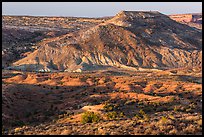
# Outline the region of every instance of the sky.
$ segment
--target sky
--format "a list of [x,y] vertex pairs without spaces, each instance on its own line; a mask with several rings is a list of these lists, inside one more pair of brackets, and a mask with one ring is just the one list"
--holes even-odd
[[2,15],[20,15],[41,16],[66,16],[87,17],[96,17],[113,16],[119,12],[123,10],[130,11],[158,11],[162,13],[167,15],[172,14],[193,13],[201,13],[202,11],[202,2],[2,2]]

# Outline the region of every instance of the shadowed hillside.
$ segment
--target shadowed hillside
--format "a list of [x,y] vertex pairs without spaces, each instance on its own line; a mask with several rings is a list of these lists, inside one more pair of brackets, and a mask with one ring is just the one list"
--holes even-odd
[[[44,40],[38,44],[39,48],[24,58],[14,63],[12,69],[18,69],[17,65],[36,64],[36,56],[39,60],[40,64],[44,66],[43,68],[32,69],[32,71],[37,71],[40,69],[48,69],[51,71],[55,70],[68,71],[83,71],[88,70],[94,66],[102,65],[106,66],[129,67],[168,68],[175,68],[189,66],[201,65],[202,47],[202,37],[201,32],[193,28],[170,19],[169,17],[158,12],[146,12],[122,11],[112,18],[92,27],[57,37]],[[22,70],[26,70],[26,67],[22,67]],[[49,62],[53,62],[51,66]]]

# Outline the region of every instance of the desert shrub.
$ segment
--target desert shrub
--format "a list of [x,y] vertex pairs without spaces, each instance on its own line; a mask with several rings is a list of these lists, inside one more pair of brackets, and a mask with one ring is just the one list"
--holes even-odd
[[108,112],[106,115],[109,120],[114,120],[120,117],[119,116],[117,113],[118,112],[112,111],[114,112]]
[[178,107],[176,105],[174,108],[174,112],[177,112],[178,111]]
[[82,114],[81,121],[83,124],[88,123],[99,122],[100,120],[101,119],[99,114],[92,112],[86,111],[88,112],[85,112]]
[[138,104],[140,106],[145,104],[141,101],[139,101]]
[[112,104],[106,103],[103,108],[105,111],[112,111],[114,109],[114,105]]
[[142,120],[149,121],[150,118],[149,117],[141,108],[138,115],[137,113],[135,116],[138,120]]
[[125,117],[125,116],[124,112],[120,112],[119,116],[121,117]]
[[167,122],[168,119],[166,117],[162,116],[161,121],[162,124],[168,123]]
[[186,109],[189,108],[184,106],[178,105],[180,106],[175,106],[174,109],[175,113],[176,111],[179,112],[177,111],[182,112],[186,112]]
[[141,114],[142,115],[144,120],[146,121],[150,121],[148,120],[150,119],[148,115],[143,111]]
[[144,115],[146,113],[141,109],[140,108],[139,114]]
[[135,116],[138,120],[142,119],[137,113]]

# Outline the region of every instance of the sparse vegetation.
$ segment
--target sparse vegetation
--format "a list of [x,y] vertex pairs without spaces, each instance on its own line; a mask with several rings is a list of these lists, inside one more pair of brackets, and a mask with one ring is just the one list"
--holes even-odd
[[141,109],[140,109],[139,113],[134,116],[139,120],[149,121],[150,119],[148,115]]
[[89,111],[85,112],[82,114],[81,121],[83,124],[88,123],[99,122],[101,120],[101,116],[100,118],[99,114],[92,112]]
[[118,106],[113,104],[107,103],[106,103],[103,108],[104,110],[104,111],[108,112],[111,111],[119,109],[118,108]]
[[120,112],[112,111],[111,112],[107,112],[106,115],[107,119],[110,120],[115,120],[119,119],[123,117],[125,117],[124,112]]
[[[39,82],[35,78],[36,75],[40,76],[43,80],[39,83],[47,83],[39,86],[26,83],[25,79],[18,82],[23,84],[15,84],[7,82],[2,89],[10,92],[4,92],[7,94],[2,94],[3,100],[2,107],[6,110],[2,114],[2,119],[6,126],[2,130],[2,134],[88,134],[102,134],[106,135],[125,134],[156,135],[160,134],[166,135],[189,134],[201,134],[202,128],[202,104],[202,90],[196,90],[202,88],[199,84],[193,83],[186,83],[182,81],[175,81],[173,76],[164,75],[160,76],[155,76],[161,72],[141,72],[134,73],[135,77],[130,77],[133,72],[124,72],[131,74],[123,76],[108,74],[108,76],[111,80],[105,81],[108,83],[102,84],[107,76],[105,73],[101,74],[97,72],[74,74],[60,72],[60,74],[56,73],[43,73],[38,75],[38,73],[32,74],[32,79],[35,83]],[[21,106],[25,106],[25,112],[15,119],[16,115],[21,108],[16,109],[16,106]],[[144,83],[142,81],[147,74],[148,76],[148,82]],[[94,79],[96,79],[100,85],[94,85]],[[11,122],[6,118],[9,117],[16,120]],[[5,78],[4,81],[9,80],[13,83],[12,79]],[[31,74],[25,73],[25,77],[29,77]],[[45,77],[52,77],[49,82]],[[63,86],[59,83],[63,78]],[[8,112],[9,109],[13,109],[12,113]],[[25,128],[21,127],[24,125],[28,126]],[[90,79],[83,79],[83,76]],[[56,85],[60,88],[56,90]],[[190,124],[191,126],[187,128]]]
[[168,119],[164,116],[163,115],[160,121],[161,121],[161,124],[166,124]]

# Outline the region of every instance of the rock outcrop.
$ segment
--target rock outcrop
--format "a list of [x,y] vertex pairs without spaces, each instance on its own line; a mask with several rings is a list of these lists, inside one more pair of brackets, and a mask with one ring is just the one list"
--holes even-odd
[[193,27],[200,29],[202,29],[202,13],[198,13],[196,14],[180,14],[170,15],[169,17],[174,20],[181,23],[186,24]]

